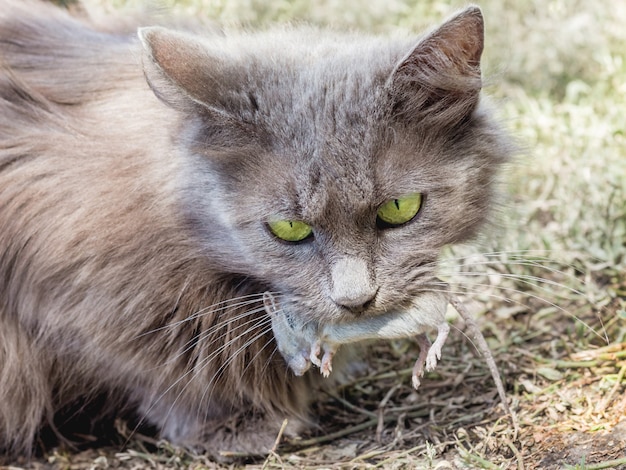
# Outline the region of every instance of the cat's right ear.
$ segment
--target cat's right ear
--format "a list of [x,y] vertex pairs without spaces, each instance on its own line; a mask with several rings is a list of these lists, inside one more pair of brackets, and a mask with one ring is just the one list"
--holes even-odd
[[202,109],[209,110],[225,117],[232,117],[228,110],[227,97],[233,94],[228,92],[236,82],[235,70],[227,66],[227,61],[215,54],[199,37],[159,27],[146,27],[138,29],[138,35],[143,46],[143,64],[146,80],[156,96],[173,108],[183,111]]

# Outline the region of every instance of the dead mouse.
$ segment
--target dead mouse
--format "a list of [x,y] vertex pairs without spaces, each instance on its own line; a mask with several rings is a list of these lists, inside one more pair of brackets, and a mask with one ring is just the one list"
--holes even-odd
[[[389,312],[382,315],[358,318],[348,322],[330,323],[319,325],[297,318],[278,302],[275,296],[267,291],[264,295],[264,305],[272,320],[272,326],[278,349],[294,373],[300,375],[307,371],[312,363],[319,367],[322,374],[327,378],[332,370],[332,358],[341,345],[372,339],[392,339],[416,337],[420,348],[420,353],[414,365],[412,376],[412,385],[417,389],[420,384],[420,378],[425,371],[433,370],[441,356],[442,347],[447,338],[450,327],[444,318],[449,298],[442,292],[426,292],[419,297],[413,308],[398,312]],[[431,344],[426,334],[431,329],[437,329],[436,341]]]

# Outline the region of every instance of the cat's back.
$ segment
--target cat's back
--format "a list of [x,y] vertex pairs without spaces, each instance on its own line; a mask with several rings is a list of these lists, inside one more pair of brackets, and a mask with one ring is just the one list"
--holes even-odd
[[[129,141],[120,132],[131,129],[141,133],[141,126],[125,122],[127,116],[140,109],[147,113],[158,104],[146,86],[141,69],[141,62],[134,33],[107,33],[94,28],[85,18],[79,18],[49,3],[38,0],[0,0],[0,178],[6,175],[7,166],[25,165],[36,157],[45,155],[50,162],[58,155],[64,154],[63,161],[72,166],[70,154],[79,158],[84,152],[81,148],[111,133],[125,141]],[[98,155],[98,149],[91,148],[91,154]],[[135,113],[138,124],[142,119]]]
[[[5,270],[7,279],[15,278],[17,285],[25,285],[26,272],[43,271],[55,274],[56,253],[69,261],[73,255],[106,258],[109,245],[132,246],[132,230],[152,222],[154,235],[175,230],[175,221],[171,215],[179,166],[171,145],[171,134],[178,117],[153,95],[144,79],[136,32],[131,27],[125,31],[109,32],[46,2],[35,0],[0,0],[0,227],[0,271]],[[147,242],[138,236],[135,247]],[[51,246],[55,247],[55,253],[45,252]]]
[[[151,145],[167,145],[167,132],[160,132],[160,140],[151,135],[152,120],[157,113],[165,128],[176,119],[154,96],[144,80],[135,27],[125,27],[113,32],[97,27],[86,17],[74,16],[67,11],[41,0],[0,0],[0,182],[7,179],[15,187],[37,172],[50,173],[51,169],[61,175],[61,167],[74,174],[74,181],[80,180],[80,173],[107,172],[107,165],[119,165],[126,155],[133,154],[139,160]],[[118,162],[112,162],[112,155]]]
[[97,31],[65,11],[41,1],[29,0],[0,0],[0,63],[2,78],[0,85],[0,95],[4,101],[16,102],[26,94],[39,95],[54,104],[75,105],[87,100],[93,100],[110,87],[112,82],[118,83],[135,81],[140,82],[141,76],[137,72],[137,58],[132,56],[132,35],[113,34]]

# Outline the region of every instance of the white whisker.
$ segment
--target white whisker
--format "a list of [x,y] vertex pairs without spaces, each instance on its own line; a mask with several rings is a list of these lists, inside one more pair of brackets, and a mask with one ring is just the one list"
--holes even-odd
[[[202,403],[206,398],[209,404],[212,392],[212,386],[223,374],[231,363],[235,360],[236,356],[247,349],[252,344],[272,331],[271,326],[262,330],[243,344],[235,351],[229,355],[228,359],[223,363],[220,366],[215,372],[205,387],[205,389],[199,402],[199,409]],[[200,368],[200,371],[204,370],[215,357],[208,357],[203,360],[203,363]],[[266,319],[257,326],[261,327],[270,324],[271,320]],[[241,337],[237,337],[228,342],[231,343],[239,339]],[[253,331],[251,328],[243,334]],[[267,344],[260,350],[262,351],[267,345]],[[210,389],[210,392],[208,396],[206,394]]]
[[[584,296],[584,293],[578,290],[560,283],[552,280],[530,275],[522,275],[502,273],[498,273],[497,276],[507,279],[516,280],[526,285],[538,288],[547,292],[551,292],[544,286],[541,284],[562,288],[576,295]],[[459,276],[470,277],[474,277],[489,276],[489,274],[465,271],[454,273]]]
[[[193,381],[212,361],[216,356],[231,344],[245,334],[254,330],[254,328],[250,328],[244,332],[222,345],[217,351],[214,351],[193,368],[187,371],[171,384],[155,399],[150,407],[145,411],[144,416],[140,421],[137,426],[141,425],[145,418],[156,405],[177,385],[191,374],[192,376],[178,393],[172,402],[166,415],[166,417],[170,415],[178,401],[182,396],[185,390],[190,386]],[[253,339],[248,341],[233,354],[229,358],[225,363],[220,366],[207,385],[207,390],[214,383],[217,375],[229,365],[237,354],[246,348],[255,341],[262,337],[266,334],[271,331],[271,328],[266,328],[256,335]],[[264,318],[256,327],[262,327],[270,322],[269,318]]]
[[[591,332],[599,338],[606,341],[606,337],[599,333],[587,323],[566,309],[547,299],[531,292],[523,291],[512,287],[500,286],[494,286],[489,284],[475,283],[470,287],[477,287],[494,288],[498,290],[522,295],[539,301],[569,316],[580,323]],[[485,295],[488,297],[502,300],[508,303],[513,303],[522,306],[526,306],[521,302],[508,297],[502,296],[480,290],[475,290],[474,293]],[[468,286],[463,286],[462,289],[450,289],[448,290],[442,289],[441,292],[448,292],[454,294],[466,295],[468,292],[472,292]]]
[[[192,350],[194,346],[200,344],[218,330],[225,327],[229,324],[263,311],[263,308],[260,307],[255,309],[245,312],[212,326],[196,337],[194,337],[189,340],[183,345],[184,349],[164,362],[161,366],[169,364],[173,362],[186,353]],[[259,318],[255,318],[240,324],[222,334],[214,339],[214,343],[218,342],[230,333],[244,327],[249,324],[257,322]],[[225,346],[229,346],[227,342]]]
[[262,301],[263,293],[259,294],[257,293],[228,299],[206,307],[180,320],[174,322],[137,335],[132,339],[137,339],[154,333],[179,326],[185,323],[210,314],[220,313],[228,309],[241,307]]

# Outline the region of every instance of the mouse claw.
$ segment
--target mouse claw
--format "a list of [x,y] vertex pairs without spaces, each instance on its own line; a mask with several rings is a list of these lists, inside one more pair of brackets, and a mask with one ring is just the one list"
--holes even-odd
[[412,384],[415,389],[419,388],[420,382],[419,378],[423,376],[424,372],[434,370],[438,362],[441,358],[442,348],[447,338],[450,327],[445,321],[439,325],[437,338],[432,344],[424,332],[416,336],[420,351],[419,355],[414,365],[412,373]]
[[335,351],[331,349],[325,349],[323,357],[321,362],[320,371],[322,375],[327,379],[332,371],[332,359],[334,355]]
[[426,358],[426,363],[425,370],[430,371],[434,370],[438,362],[441,358],[443,346],[447,338],[450,328],[448,323],[445,321],[438,326],[438,333],[437,337],[432,345],[428,351],[428,354]]
[[319,356],[321,352],[321,345],[319,340],[317,340],[311,345],[311,349],[309,357],[309,359],[312,363],[318,367],[322,368],[322,362],[319,357]]
[[425,367],[431,346],[431,343],[425,333],[421,333],[416,337],[420,350],[419,355],[414,365],[412,372],[412,384],[415,390],[420,386],[420,377],[422,377],[424,373]]
[[421,383],[419,377],[414,374],[412,377],[412,385],[415,390],[417,390],[419,387]]

